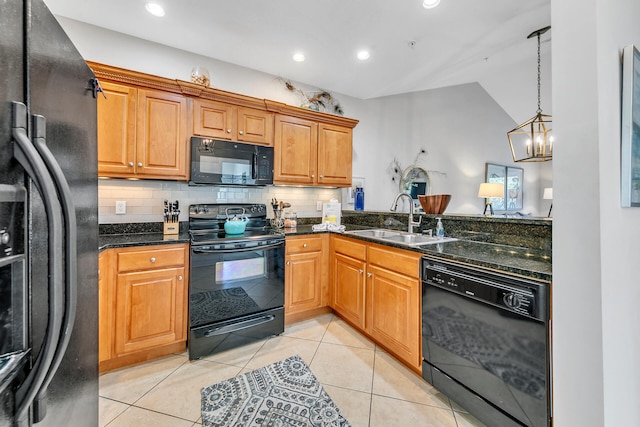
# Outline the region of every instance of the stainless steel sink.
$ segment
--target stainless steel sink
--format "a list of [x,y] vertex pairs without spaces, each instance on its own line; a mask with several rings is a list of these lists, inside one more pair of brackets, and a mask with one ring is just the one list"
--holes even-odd
[[439,243],[458,240],[453,238],[446,238],[440,239],[427,235],[384,229],[368,229],[364,230],[358,230],[346,232],[345,234],[352,234],[377,240],[402,244],[410,246],[415,246]]

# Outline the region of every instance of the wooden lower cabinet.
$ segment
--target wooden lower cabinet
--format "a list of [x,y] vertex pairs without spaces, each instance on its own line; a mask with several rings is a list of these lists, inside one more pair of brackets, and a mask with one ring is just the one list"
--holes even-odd
[[185,349],[186,343],[188,285],[188,244],[177,244],[107,250],[103,253],[110,262],[111,267],[100,268],[101,274],[107,271],[111,273],[110,283],[100,289],[100,368],[101,372]]
[[291,236],[286,238],[285,283],[285,319],[289,321],[315,314],[319,310],[327,307],[324,311],[328,311],[328,274],[327,262],[328,252],[326,248],[329,235],[315,235]]
[[335,312],[397,357],[416,372],[421,372],[421,284],[419,278],[420,253],[391,248],[343,237],[332,236],[332,285],[331,306]]

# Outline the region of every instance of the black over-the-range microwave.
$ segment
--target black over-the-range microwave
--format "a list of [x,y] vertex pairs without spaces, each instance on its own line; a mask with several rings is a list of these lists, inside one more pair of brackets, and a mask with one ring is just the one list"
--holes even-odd
[[214,185],[260,186],[273,184],[273,174],[274,148],[237,142],[197,137],[191,137],[191,185],[201,185],[205,184]]

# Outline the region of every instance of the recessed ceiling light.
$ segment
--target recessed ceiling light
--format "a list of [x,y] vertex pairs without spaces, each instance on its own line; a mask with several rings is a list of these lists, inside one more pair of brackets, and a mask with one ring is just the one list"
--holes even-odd
[[440,4],[440,0],[424,0],[423,2],[423,6],[425,9],[429,9],[434,8]]
[[305,59],[305,55],[302,53],[295,53],[293,56],[293,60],[296,62],[303,62]]
[[164,16],[165,14],[164,8],[160,5],[156,3],[146,3],[145,7],[148,12],[155,16],[160,17]]
[[370,52],[366,50],[362,50],[358,52],[357,53],[357,58],[360,60],[366,60],[370,58]]

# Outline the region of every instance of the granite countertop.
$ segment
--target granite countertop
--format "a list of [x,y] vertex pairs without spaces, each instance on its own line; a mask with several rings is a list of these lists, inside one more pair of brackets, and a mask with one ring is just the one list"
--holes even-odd
[[[464,239],[440,243],[415,246],[411,246],[390,242],[385,242],[367,237],[349,234],[345,234],[346,237],[389,246],[401,249],[417,252],[436,257],[487,268],[545,281],[552,281],[552,260],[550,252],[525,248]],[[326,231],[314,232],[311,225],[303,225],[291,230],[284,229],[285,235],[297,235],[327,233]],[[346,231],[353,231],[373,227],[366,227],[358,225],[346,225]]]
[[[390,242],[383,242],[379,240],[351,234],[345,234],[346,237],[369,242],[421,253],[432,256],[473,265],[546,281],[551,281],[552,275],[552,261],[550,252],[468,239],[464,238],[455,241],[417,246],[411,246]],[[181,243],[190,243],[189,233],[181,227],[181,231],[178,235],[166,236],[159,232],[125,232],[118,234],[99,234],[99,250],[135,246]],[[298,225],[295,229],[284,229],[283,234],[288,236],[330,233],[326,231],[313,231],[312,225]],[[373,228],[360,225],[346,225],[346,231],[352,231]]]
[[190,237],[188,232],[181,232],[177,235],[164,235],[163,233],[151,232],[146,233],[106,234],[100,234],[98,239],[99,245],[99,252],[106,249],[136,246],[141,246],[165,244],[186,243],[190,243]]

